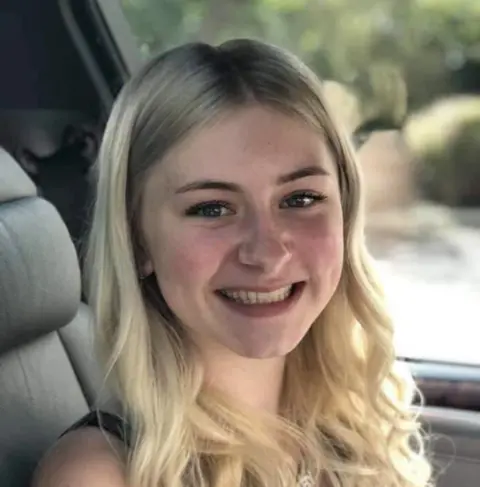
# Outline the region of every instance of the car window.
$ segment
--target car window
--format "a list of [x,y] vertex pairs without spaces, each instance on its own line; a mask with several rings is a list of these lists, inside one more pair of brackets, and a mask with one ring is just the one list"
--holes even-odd
[[217,43],[233,37],[256,37],[285,47],[296,53],[325,80],[325,90],[337,116],[359,146],[358,153],[367,186],[367,241],[383,276],[396,328],[397,351],[402,357],[450,362],[480,364],[480,354],[477,336],[480,318],[480,2],[471,0],[245,0],[121,0],[122,9],[137,42],[139,56],[147,59],[155,53],[185,41],[203,40]]

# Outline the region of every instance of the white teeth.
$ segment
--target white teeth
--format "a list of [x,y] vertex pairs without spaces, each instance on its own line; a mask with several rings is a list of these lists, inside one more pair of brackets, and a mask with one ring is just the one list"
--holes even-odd
[[242,290],[236,291],[230,291],[224,290],[220,291],[224,296],[234,301],[244,304],[268,304],[283,301],[289,297],[293,289],[293,285],[290,285],[283,288],[270,292],[258,292]]

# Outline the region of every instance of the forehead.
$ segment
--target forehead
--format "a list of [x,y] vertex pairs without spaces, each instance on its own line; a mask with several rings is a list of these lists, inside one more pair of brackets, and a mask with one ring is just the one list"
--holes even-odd
[[165,188],[173,188],[188,181],[203,178],[210,178],[243,181],[248,184],[252,179],[266,181],[270,178],[275,178],[281,173],[317,164],[333,175],[335,171],[335,162],[329,149],[325,135],[297,118],[266,107],[255,106],[239,109],[225,114],[213,123],[190,136],[178,146],[152,171],[151,178],[154,185],[160,184]]

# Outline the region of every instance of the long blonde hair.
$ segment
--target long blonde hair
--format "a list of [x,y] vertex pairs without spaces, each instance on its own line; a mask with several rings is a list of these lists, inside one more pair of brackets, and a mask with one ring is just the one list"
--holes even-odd
[[[185,45],[171,50],[150,61],[123,88],[110,115],[99,156],[97,196],[87,258],[88,292],[99,328],[99,344],[111,382],[116,388],[133,431],[127,464],[128,480],[133,487],[291,487],[298,484],[298,474],[308,471],[315,484],[326,482],[333,487],[423,487],[428,485],[430,472],[416,418],[410,408],[414,392],[413,381],[394,372],[393,326],[384,309],[384,299],[364,244],[361,182],[351,144],[332,119],[322,95],[319,78],[295,57],[276,47],[252,40],[233,40],[216,47],[199,43]],[[142,187],[151,167],[186,137],[228,110],[256,102],[303,120],[325,135],[337,161],[344,216],[345,264],[337,292],[298,347],[287,358],[280,416],[268,417],[239,408],[220,393],[203,387],[203,369],[190,342],[164,301],[154,277],[141,281],[137,275],[142,258],[142,237],[136,224],[142,203]]]

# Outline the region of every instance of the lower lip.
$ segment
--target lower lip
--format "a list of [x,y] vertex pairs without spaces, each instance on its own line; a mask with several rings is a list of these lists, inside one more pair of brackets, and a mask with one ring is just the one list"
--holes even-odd
[[257,318],[263,318],[274,317],[288,312],[298,301],[305,288],[305,282],[296,283],[292,292],[288,298],[282,301],[271,303],[247,304],[243,304],[229,299],[218,293],[217,294],[220,300],[232,310],[245,316]]

